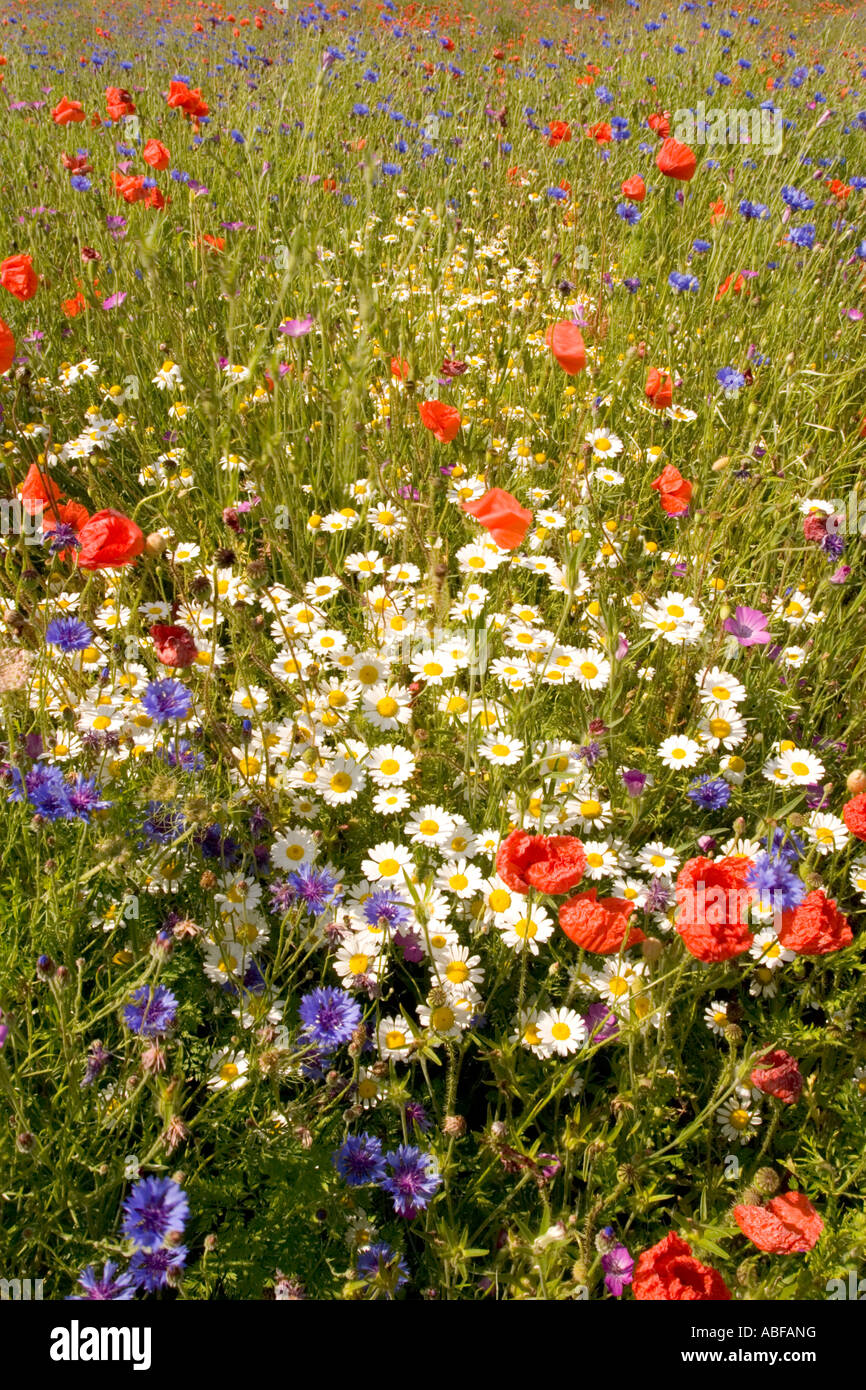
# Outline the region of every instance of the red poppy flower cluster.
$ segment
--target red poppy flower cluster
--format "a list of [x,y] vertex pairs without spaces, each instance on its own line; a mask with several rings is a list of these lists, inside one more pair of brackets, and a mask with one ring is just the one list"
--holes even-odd
[[533,888],[552,895],[568,892],[580,882],[586,867],[586,859],[582,842],[577,837],[532,835],[523,830],[514,830],[501,844],[497,853],[496,870],[499,876],[513,891],[525,895]]
[[186,83],[171,80],[166,104],[171,108],[182,110],[186,115],[195,119],[207,116],[209,112],[209,107],[203,99],[200,88],[190,89]]
[[[662,410],[672,406],[672,385],[670,373],[652,367],[648,373],[645,394],[655,409]],[[670,510],[665,504],[665,498],[684,500],[687,508],[691,494],[691,485],[679,475],[679,482],[675,488],[666,487],[662,492],[661,481],[663,474],[651,485],[654,489],[659,482],[660,499],[665,510]],[[675,468],[672,472],[677,473]]]
[[635,1267],[632,1286],[635,1298],[641,1301],[729,1301],[731,1295],[721,1275],[711,1267],[703,1264],[695,1258],[688,1243],[672,1231],[661,1241],[640,1255]]
[[82,504],[66,499],[57,484],[34,464],[30,468],[18,491],[24,507],[31,516],[42,511],[42,530],[49,535],[61,524],[71,526],[76,535],[78,546],[74,553],[75,562],[80,569],[97,570],[122,567],[132,562],[144,548],[144,537],[139,527],[130,519],[114,509],[105,509],[91,516]]

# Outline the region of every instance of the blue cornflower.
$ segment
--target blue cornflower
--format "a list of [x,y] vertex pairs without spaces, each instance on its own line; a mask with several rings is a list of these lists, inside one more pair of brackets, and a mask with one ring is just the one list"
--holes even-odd
[[679,272],[674,271],[669,274],[668,281],[669,285],[677,292],[686,292],[684,291],[696,292],[699,288],[699,282],[697,277]]
[[286,881],[289,900],[300,903],[310,915],[318,915],[327,907],[339,901],[342,896],[342,891],[335,876],[327,869],[309,865],[302,865],[299,869],[289,874]]
[[130,1261],[130,1272],[138,1286],[147,1292],[157,1292],[168,1284],[169,1276],[176,1276],[184,1268],[187,1252],[184,1246],[158,1248],[150,1250],[137,1250]]
[[398,1254],[385,1241],[365,1247],[357,1256],[355,1270],[356,1275],[369,1281],[379,1278],[388,1285],[387,1298],[393,1297],[393,1291],[408,1282],[409,1270],[402,1256]]
[[716,378],[722,386],[727,396],[735,396],[745,384],[746,380],[745,376],[735,368],[728,366],[719,369],[716,373]]
[[245,144],[245,138],[241,131],[234,129],[230,131],[230,138],[237,144]]
[[749,871],[747,877],[748,884],[758,890],[762,899],[768,899],[775,913],[796,908],[806,895],[806,889],[804,883],[785,860],[780,858],[773,859],[763,851],[755,857],[753,866]]
[[316,989],[302,997],[299,1011],[305,1037],[324,1051],[329,1051],[349,1041],[354,1031],[361,1021],[361,1007],[354,998],[344,990],[327,986]]
[[568,197],[568,193],[563,189],[557,186],[555,186],[546,188],[546,195],[558,201],[565,201]]
[[184,772],[202,771],[206,763],[203,755],[193,751],[188,740],[181,739],[179,740],[172,740],[164,747],[156,750],[158,756],[162,758],[172,767],[180,767]]
[[68,785],[68,797],[73,816],[89,824],[92,813],[108,809],[113,803],[101,797],[95,776],[87,777],[82,774],[77,774],[73,782]]
[[641,215],[640,210],[633,204],[629,202],[621,202],[615,207],[616,214],[630,225],[635,225],[640,221]]
[[792,186],[783,186],[781,190],[781,196],[783,200],[792,210],[805,212],[810,210],[815,206],[814,200],[804,193]]
[[386,1177],[386,1169],[380,1140],[374,1136],[364,1133],[358,1136],[349,1136],[339,1150],[332,1155],[332,1160],[339,1174],[349,1186],[359,1186],[371,1183],[378,1183]]
[[163,723],[172,720],[181,720],[186,718],[192,706],[192,693],[182,682],[169,678],[150,681],[141,699],[141,705],[156,723]]
[[186,824],[184,816],[181,812],[172,810],[155,801],[149,801],[148,806],[148,812],[147,817],[143,824],[143,830],[148,840],[162,844],[167,844],[178,838],[184,831]]
[[363,103],[355,103],[352,108],[352,114],[358,116],[365,116],[369,115],[369,106]]
[[187,1196],[181,1187],[170,1178],[148,1177],[138,1181],[123,1206],[124,1217],[121,1230],[124,1236],[132,1240],[139,1250],[151,1250],[159,1248],[171,1232],[183,1231],[189,1212]]
[[88,177],[84,175],[77,174],[70,177],[70,186],[76,191],[85,192],[90,191],[92,186],[91,181]]
[[702,254],[709,252],[712,248],[712,242],[701,239],[695,239],[692,245],[692,249],[695,253]]
[[788,242],[802,249],[810,249],[814,246],[815,236],[815,227],[811,224],[807,224],[801,227],[791,228],[786,238]]
[[769,216],[769,208],[765,205],[744,199],[739,203],[739,211],[741,215],[748,219],[763,219]]
[[[38,764],[26,775],[25,782],[26,794],[35,811],[46,820],[71,819],[74,815],[69,796],[69,788],[59,768],[45,764]],[[20,795],[13,798],[19,800]]]
[[53,554],[58,554],[67,549],[77,550],[81,548],[81,544],[73,526],[67,523],[59,523],[43,539],[43,544],[47,545],[49,550]]
[[110,1260],[105,1262],[102,1274],[98,1275],[92,1266],[86,1267],[80,1275],[77,1282],[83,1293],[70,1295],[68,1301],[127,1301],[133,1298],[135,1290],[132,1276],[126,1272],[116,1274],[116,1263]]
[[399,176],[402,172],[402,166],[398,164],[388,162],[381,165],[382,173],[388,176]]
[[376,889],[364,901],[362,911],[364,918],[372,926],[381,927],[383,920],[387,928],[394,930],[408,923],[411,917],[411,912],[408,906],[394,897],[387,889]]
[[714,778],[705,774],[698,777],[687,792],[688,797],[702,809],[715,811],[724,808],[729,802],[731,795],[731,788],[724,778]]
[[91,644],[93,639],[93,632],[86,623],[74,617],[66,616],[51,620],[46,630],[46,642],[50,645],[57,646],[65,653],[83,650]]
[[641,287],[641,280],[637,277],[627,277],[623,280],[623,284],[630,294],[634,294]]
[[133,993],[131,1002],[124,1007],[124,1022],[131,1032],[146,1038],[154,1038],[166,1035],[175,1024],[177,1013],[178,1001],[168,988],[158,984],[151,990],[146,984]]
[[404,1144],[385,1155],[385,1160],[391,1170],[391,1175],[379,1184],[393,1198],[395,1213],[410,1220],[427,1206],[442,1182],[433,1156],[411,1145]]

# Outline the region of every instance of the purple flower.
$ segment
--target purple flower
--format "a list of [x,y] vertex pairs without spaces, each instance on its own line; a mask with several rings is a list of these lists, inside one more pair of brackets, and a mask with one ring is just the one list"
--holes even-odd
[[89,626],[84,622],[69,615],[52,620],[48,625],[45,636],[46,642],[50,645],[57,646],[65,654],[86,649],[91,643],[93,639],[93,634]]
[[371,1183],[379,1183],[387,1176],[381,1143],[375,1136],[364,1133],[358,1136],[349,1136],[340,1149],[332,1155],[332,1160],[339,1174],[349,1186],[359,1186]]
[[137,1285],[147,1292],[155,1292],[167,1285],[169,1276],[178,1274],[185,1264],[187,1251],[184,1246],[177,1246],[136,1251],[130,1262],[130,1272]]
[[609,1292],[618,1298],[622,1295],[625,1286],[631,1284],[634,1265],[634,1261],[624,1245],[618,1244],[601,1256],[601,1263],[605,1273],[604,1283]]
[[626,791],[630,798],[635,799],[642,795],[648,779],[648,774],[636,769],[628,769],[622,771],[621,775]]
[[123,291],[119,291],[103,300],[102,305],[103,310],[109,310],[122,304],[127,296],[127,292]]
[[311,331],[315,321],[310,314],[302,318],[285,320],[279,327],[280,332],[291,338],[299,338],[306,335]]
[[427,1206],[442,1182],[433,1156],[411,1145],[400,1145],[397,1149],[386,1154],[385,1160],[391,1169],[391,1175],[380,1183],[381,1187],[391,1195],[396,1213],[404,1218],[411,1219]]
[[133,1298],[135,1290],[132,1276],[128,1273],[115,1274],[116,1266],[113,1261],[106,1261],[101,1275],[97,1275],[92,1265],[86,1267],[79,1277],[78,1284],[85,1292],[71,1295],[68,1301],[102,1300],[107,1301],[127,1301]]
[[152,1250],[160,1247],[170,1232],[183,1231],[189,1212],[188,1200],[182,1188],[169,1178],[146,1178],[138,1181],[123,1206],[124,1219],[122,1225],[122,1234],[133,1241],[139,1250]]
[[617,1018],[605,1003],[599,1001],[592,1004],[582,1016],[587,1029],[590,1044],[600,1043],[618,1035],[619,1029]]
[[377,1278],[384,1278],[389,1286],[388,1298],[394,1297],[391,1288],[396,1289],[408,1281],[409,1271],[402,1256],[396,1253],[387,1243],[382,1242],[365,1247],[357,1256],[355,1272],[358,1277],[371,1281]]
[[150,682],[141,698],[141,703],[146,712],[158,723],[185,719],[192,705],[192,695],[186,685],[175,679],[168,678]]
[[89,778],[79,773],[69,786],[68,795],[70,805],[73,815],[84,822],[89,823],[93,812],[108,809],[113,803],[101,797],[95,775]]
[[768,617],[760,611],[748,607],[738,606],[733,617],[727,618],[723,624],[725,631],[734,636],[741,647],[749,647],[759,644],[764,645],[770,642],[771,638],[768,629]]
[[157,985],[151,990],[146,984],[133,993],[131,1002],[124,1008],[124,1021],[131,1031],[142,1037],[153,1038],[163,1036],[170,1031],[176,1020],[178,1002],[175,996],[165,986]]
[[323,1051],[330,1051],[351,1039],[354,1030],[361,1023],[361,1008],[347,991],[327,986],[316,989],[302,997],[299,1010],[305,1038]]

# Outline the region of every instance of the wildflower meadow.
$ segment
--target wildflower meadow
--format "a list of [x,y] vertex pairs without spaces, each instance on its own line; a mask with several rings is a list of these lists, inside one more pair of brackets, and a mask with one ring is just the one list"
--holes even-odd
[[574,1301],[623,1306],[633,1301],[814,1302],[866,1297],[866,973],[866,606],[862,592],[866,514],[866,9],[837,3],[480,0],[441,8],[398,0],[154,1],[148,7],[6,0],[0,6],[0,713],[3,899],[0,932],[0,1294],[49,1300]]

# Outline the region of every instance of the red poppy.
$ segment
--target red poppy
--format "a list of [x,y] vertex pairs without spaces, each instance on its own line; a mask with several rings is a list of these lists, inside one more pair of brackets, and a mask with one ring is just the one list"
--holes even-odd
[[225,238],[208,234],[203,234],[201,241],[215,251],[222,252],[225,247]]
[[132,520],[111,508],[100,511],[91,517],[79,534],[80,549],[76,552],[76,562],[79,568],[90,570],[121,567],[132,562],[144,547],[144,536],[140,529]]
[[209,106],[204,101],[199,88],[191,89],[184,82],[171,81],[169,87],[169,94],[167,98],[167,103],[170,108],[181,109],[189,116],[196,118],[207,116],[209,112]]
[[609,143],[612,139],[612,126],[606,122],[599,122],[587,128],[586,134],[600,144]]
[[[730,274],[725,280],[716,292],[715,299],[717,303],[731,288],[735,294],[739,294],[743,292],[746,286],[746,278],[741,274]],[[747,295],[750,292],[746,290]]]
[[848,946],[854,939],[847,917],[837,910],[836,901],[828,898],[822,890],[818,889],[809,893],[796,908],[782,913],[782,923],[777,936],[781,945],[802,955],[824,955]]
[[673,516],[683,515],[687,511],[693,490],[693,484],[682,477],[678,469],[672,465],[667,465],[659,476],[651,482],[651,488],[659,492],[661,506],[666,513]]
[[126,116],[135,114],[136,109],[132,96],[127,90],[116,87],[109,87],[105,92],[107,111],[110,119],[115,122]]
[[404,381],[408,380],[411,369],[407,360],[396,357],[392,357],[390,361],[391,376],[398,380]]
[[730,1301],[730,1292],[717,1270],[703,1264],[693,1256],[690,1246],[674,1232],[670,1232],[665,1238],[639,1256],[634,1271],[632,1287],[635,1299],[643,1301]]
[[485,493],[482,498],[462,504],[462,509],[474,517],[487,529],[495,543],[502,549],[516,549],[523,541],[527,531],[533,520],[533,514],[522,506],[510,493],[498,488],[494,488]]
[[656,164],[662,174],[680,181],[689,181],[693,178],[697,165],[697,159],[693,150],[687,145],[671,138],[665,138],[656,158]]
[[130,204],[142,201],[145,195],[144,180],[143,176],[128,176],[122,175],[115,170],[111,172],[110,178],[120,196]]
[[52,119],[56,124],[64,126],[72,122],[81,122],[85,120],[86,114],[81,103],[77,101],[69,101],[64,97],[52,111]]
[[586,865],[586,859],[582,843],[577,837],[532,835],[523,830],[514,830],[500,845],[496,860],[496,873],[515,892],[526,895],[532,887],[552,895],[567,892],[581,881]]
[[194,638],[186,627],[179,625],[167,625],[157,624],[150,627],[149,632],[153,640],[157,658],[165,667],[184,668],[193,664],[198,656],[198,651]]
[[776,1254],[806,1253],[815,1246],[824,1228],[823,1220],[802,1192],[788,1192],[777,1196],[764,1206],[738,1205],[733,1208],[733,1216],[740,1229],[760,1250]]
[[[850,833],[860,840],[866,840],[866,793],[854,797],[842,807],[842,817]],[[866,416],[863,423],[866,424]]]
[[670,112],[654,113],[648,118],[648,126],[664,140],[670,135]]
[[[648,374],[645,390],[645,394],[655,408],[660,410],[668,408],[672,405],[672,385],[670,373],[652,367]],[[680,497],[684,496],[684,487],[688,487],[688,494],[685,498],[687,506],[691,493],[691,485],[686,483],[681,479]],[[659,489],[663,507],[665,496],[673,496],[675,491],[668,488]]]
[[570,142],[572,138],[572,132],[569,124],[562,121],[552,121],[549,125],[548,145],[552,147],[564,142]]
[[731,856],[715,861],[701,857],[688,860],[680,870],[676,882],[677,913],[674,924],[688,951],[698,959],[708,962],[721,962],[747,951],[752,945],[753,937],[748,925],[748,910],[755,893],[746,881],[753,862],[745,856]]
[[557,362],[568,375],[575,375],[586,367],[586,353],[584,341],[577,324],[570,320],[557,322],[549,327],[545,336],[545,340]]
[[4,320],[0,319],[0,375],[5,374],[13,364],[16,346],[14,335]]
[[775,1096],[787,1104],[794,1104],[802,1092],[803,1080],[797,1059],[782,1049],[775,1049],[759,1061],[758,1066],[751,1071],[751,1079],[753,1086],[765,1093]]
[[20,497],[28,514],[33,515],[49,505],[58,503],[64,495],[45,470],[41,470],[36,464],[32,463],[19,490]]
[[66,317],[71,318],[76,317],[87,308],[87,302],[82,292],[78,291],[74,297],[64,299],[61,303],[61,307],[63,312]]
[[646,193],[646,186],[644,181],[641,176],[635,175],[622,182],[621,186],[621,190],[624,196],[629,200],[635,202],[641,202],[645,199]]
[[155,139],[149,139],[142,149],[142,158],[149,166],[158,171],[163,170],[169,166],[171,158],[168,148],[161,142]]
[[634,904],[628,900],[614,897],[598,899],[595,887],[569,899],[559,907],[559,925],[572,942],[582,949],[601,955],[615,954],[646,939],[645,935],[639,927],[629,928],[628,920],[634,909]]
[[461,419],[460,412],[455,408],[438,400],[431,400],[420,403],[418,408],[423,425],[433,433],[437,440],[444,443],[450,442],[456,437],[461,425]]
[[322,187],[324,191],[332,192],[337,189],[337,180],[332,177],[329,177],[322,180]]
[[720,199],[712,203],[710,209],[710,219],[711,227],[728,216],[725,202]]
[[0,265],[0,285],[20,301],[26,301],[34,297],[40,281],[33,267],[31,256],[24,254],[17,254],[4,259]]
[[167,200],[160,190],[155,187],[150,187],[145,190],[145,195],[143,200],[145,207],[160,210],[166,206]]

